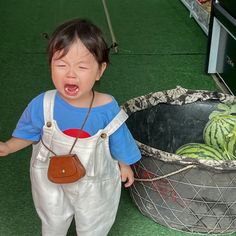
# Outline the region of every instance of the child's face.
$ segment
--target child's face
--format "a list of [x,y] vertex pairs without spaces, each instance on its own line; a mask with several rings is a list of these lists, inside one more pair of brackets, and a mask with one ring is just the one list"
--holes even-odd
[[62,52],[55,52],[52,58],[51,67],[52,80],[56,88],[60,94],[66,101],[72,105],[77,106],[87,106],[91,98],[91,91],[96,81],[100,80],[101,77],[106,67],[106,63],[103,63],[100,67],[95,58],[83,44],[79,39],[76,42],[72,44],[67,54],[63,58],[58,59]]

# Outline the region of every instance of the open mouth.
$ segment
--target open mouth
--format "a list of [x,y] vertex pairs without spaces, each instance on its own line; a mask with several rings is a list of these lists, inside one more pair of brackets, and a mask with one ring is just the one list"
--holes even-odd
[[79,91],[79,87],[77,85],[71,84],[66,84],[64,88],[65,89],[65,93],[70,96],[74,96],[77,95],[78,91]]

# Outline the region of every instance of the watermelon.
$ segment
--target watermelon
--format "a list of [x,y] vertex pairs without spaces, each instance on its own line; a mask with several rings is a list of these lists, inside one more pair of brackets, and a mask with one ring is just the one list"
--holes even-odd
[[176,150],[176,154],[181,156],[185,156],[187,157],[200,159],[211,160],[224,160],[225,158],[223,152],[212,147],[206,144],[198,143],[189,143],[182,146]]
[[207,123],[204,129],[203,134],[203,138],[206,144],[222,150],[227,157],[231,160],[234,160],[236,155],[236,116],[232,115],[227,115],[219,114],[215,116],[212,116],[210,120]]
[[224,116],[231,115],[235,115],[236,113],[236,103],[227,104],[219,103],[217,106],[217,110],[214,111],[210,114],[209,119],[211,119],[216,116],[222,115]]

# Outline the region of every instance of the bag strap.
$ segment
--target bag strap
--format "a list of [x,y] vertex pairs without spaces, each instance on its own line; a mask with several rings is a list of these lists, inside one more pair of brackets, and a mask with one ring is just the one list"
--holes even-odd
[[92,99],[89,106],[89,109],[82,125],[80,130],[79,131],[77,136],[69,152],[70,155],[76,143],[79,138],[82,131],[88,119],[89,115],[91,111],[92,105],[94,101],[95,93],[94,95],[94,90],[92,90]]

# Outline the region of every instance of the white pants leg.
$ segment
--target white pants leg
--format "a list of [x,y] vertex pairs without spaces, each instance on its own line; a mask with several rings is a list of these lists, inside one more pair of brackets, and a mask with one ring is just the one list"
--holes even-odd
[[75,209],[75,218],[77,234],[79,236],[106,236],[110,230],[115,220],[116,215],[119,203],[121,190],[121,185],[120,176],[112,179],[105,180],[98,182],[93,182],[81,183],[85,185],[80,189],[78,197],[74,205]]
[[31,171],[32,193],[35,207],[38,214],[41,220],[42,224],[42,236],[66,236],[69,227],[73,218],[74,212],[73,208],[69,200],[65,194],[63,188],[59,185],[51,183],[47,178],[47,174],[46,173],[47,169],[38,169],[32,168]]

